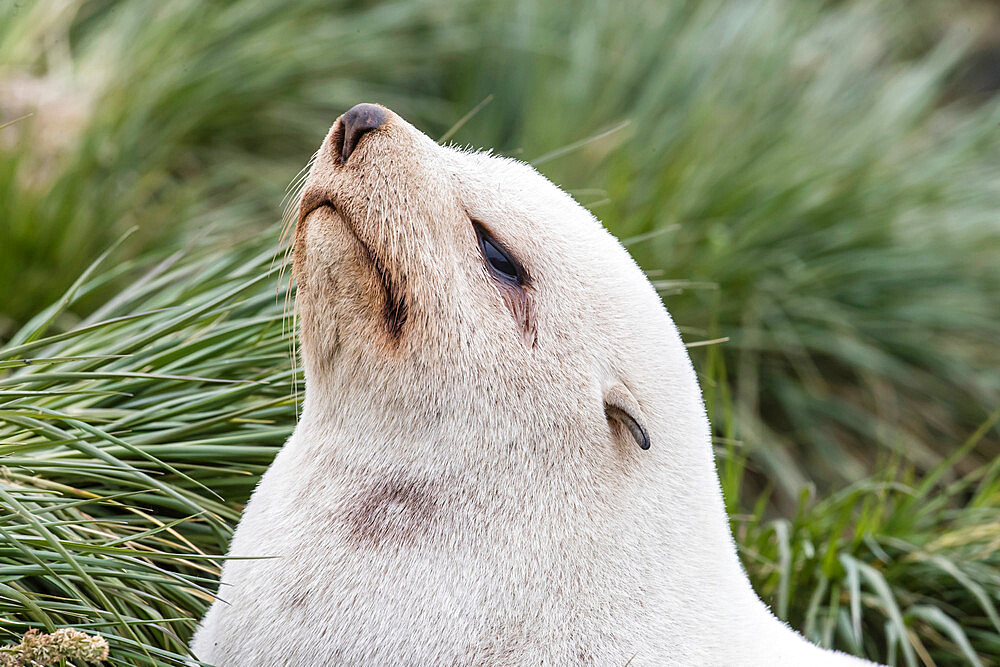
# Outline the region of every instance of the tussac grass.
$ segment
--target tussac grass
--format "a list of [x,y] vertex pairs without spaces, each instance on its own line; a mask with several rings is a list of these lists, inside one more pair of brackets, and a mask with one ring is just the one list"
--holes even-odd
[[[631,13],[597,1],[575,5],[516,3],[487,35],[487,53],[446,91],[470,105],[492,92],[495,99],[457,135],[531,160],[590,207],[620,238],[640,238],[629,247],[643,266],[655,273],[669,308],[689,340],[730,337],[726,352],[734,403],[731,418],[762,472],[786,502],[806,480],[818,481],[828,489],[864,477],[872,462],[872,440],[893,449],[924,471],[931,468],[1000,404],[1000,248],[997,100],[974,107],[964,98],[949,104],[966,53],[973,50],[978,23],[937,3],[646,3]],[[985,463],[1000,452],[997,433],[986,435]],[[597,139],[568,154],[559,150],[591,135]]]
[[[13,286],[0,305],[0,338],[7,337],[42,304],[53,301],[92,259],[127,227],[139,225],[127,247],[132,255],[214,224],[241,239],[273,221],[284,186],[308,158],[337,114],[361,99],[381,101],[438,137],[483,100],[489,100],[451,139],[491,147],[533,162],[597,213],[657,279],[669,307],[690,341],[727,337],[727,379],[734,391],[730,418],[753,457],[757,489],[770,480],[786,512],[806,481],[828,491],[865,477],[875,459],[872,441],[892,449],[921,471],[930,470],[1000,402],[1000,262],[998,104],[993,96],[961,94],[962,69],[991,26],[975,4],[874,2],[635,2],[627,8],[598,0],[574,3],[415,0],[368,5],[270,1],[146,3],[92,0],[68,3],[26,2],[0,6],[0,110],[5,121],[33,112],[0,132],[0,283]],[[112,280],[63,314],[55,325],[66,329],[122,286]],[[1000,453],[995,430],[985,435],[981,453],[961,464],[966,473]],[[11,89],[29,90],[37,106],[12,103]]]
[[[204,612],[239,508],[290,431],[295,415],[288,338],[284,332],[268,252],[213,254],[177,266],[178,256],[168,257],[70,333],[47,338],[32,324],[0,352],[0,455],[4,465],[0,491],[0,536],[0,624],[9,634],[33,627],[52,628],[66,624],[103,633],[112,643],[112,664],[178,664],[191,628],[191,618]],[[81,286],[79,296],[101,285],[102,278]]]
[[[243,503],[294,424],[296,400],[284,308],[272,262],[272,243],[259,243],[226,252],[196,247],[143,268],[123,264],[109,276],[96,270],[53,308],[44,312],[0,350],[0,626],[7,643],[32,626],[48,630],[67,625],[103,634],[112,646],[111,664],[180,665],[186,641],[209,602],[219,565]],[[988,421],[929,476],[884,473],[819,501],[804,493],[795,518],[766,519],[767,496],[741,497],[746,453],[733,438],[719,437],[720,472],[743,559],[756,586],[778,614],[821,644],[900,665],[988,665],[1000,660],[1000,619],[995,608],[1000,595],[1000,464],[954,479],[953,465],[976,449],[993,423]],[[49,332],[55,313],[123,271],[132,278],[131,286],[69,332]],[[722,348],[710,345],[705,370],[711,387],[726,377]],[[726,392],[707,392],[712,417],[732,408]]]
[[[689,342],[728,337],[727,344],[692,348],[717,436],[723,484],[743,556],[756,586],[784,619],[826,644],[904,665],[1000,663],[997,480],[1000,307],[996,101],[990,95],[969,99],[954,84],[984,22],[964,24],[970,4],[853,2],[637,3],[628,11],[594,0],[568,8],[545,2],[378,3],[154,2],[96,2],[0,4],[0,88],[25,72],[43,83],[40,107],[0,132],[0,282],[6,285],[0,311],[0,467],[0,631],[6,641],[28,628],[74,625],[108,634],[115,664],[177,664],[195,617],[200,617],[239,508],[294,423],[293,373],[270,261],[276,233],[255,234],[274,217],[283,191],[340,111],[363,99],[383,102],[425,129],[528,159],[598,213],[649,270]],[[137,232],[60,305],[32,319],[39,304],[53,302],[94,257],[134,224]],[[134,263],[127,258],[208,226],[227,232],[191,243],[181,255]],[[8,116],[9,87],[0,91],[0,125],[21,115]],[[452,123],[489,99],[461,128]],[[806,482],[820,484],[821,492],[799,494]]]
[[[461,25],[431,24],[437,2],[385,2],[369,8],[352,2],[202,2],[198,0],[93,0],[66,2],[0,2],[0,124],[11,123],[0,135],[0,284],[20,286],[5,293],[0,312],[0,338],[5,338],[41,305],[53,301],[108,244],[133,225],[140,227],[130,242],[132,251],[161,246],[210,217],[215,223],[238,230],[257,230],[272,221],[285,184],[310,155],[334,118],[362,94],[375,95],[392,105],[400,94],[385,79],[411,76],[415,62],[457,49],[466,41]],[[100,294],[77,305],[85,313],[100,303]],[[405,98],[410,106],[420,108],[422,98],[416,91]]]

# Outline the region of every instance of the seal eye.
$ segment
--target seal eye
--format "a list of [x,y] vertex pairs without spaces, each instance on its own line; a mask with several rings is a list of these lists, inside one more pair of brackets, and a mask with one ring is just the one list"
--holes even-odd
[[500,245],[497,244],[490,239],[483,237],[481,241],[485,258],[493,270],[500,274],[505,278],[512,280],[517,280],[517,270],[513,261]]
[[474,223],[481,249],[487,265],[497,279],[512,285],[522,285],[524,281],[524,273],[521,267],[501,244],[490,236],[480,224]]

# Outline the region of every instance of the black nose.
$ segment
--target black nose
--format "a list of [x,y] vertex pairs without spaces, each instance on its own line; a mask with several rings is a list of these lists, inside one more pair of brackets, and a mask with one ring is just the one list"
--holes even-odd
[[382,108],[373,104],[363,103],[350,108],[341,118],[342,129],[340,150],[342,161],[346,162],[353,152],[362,136],[367,132],[378,129],[386,120],[386,113]]

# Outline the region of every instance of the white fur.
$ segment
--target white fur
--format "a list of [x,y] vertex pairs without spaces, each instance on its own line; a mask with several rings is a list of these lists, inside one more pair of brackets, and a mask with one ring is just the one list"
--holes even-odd
[[[623,247],[588,212],[530,167],[511,160],[438,146],[392,113],[386,126],[364,137],[346,164],[335,164],[328,137],[307,182],[302,203],[326,196],[335,206],[305,212],[296,231],[295,263],[306,388],[301,422],[255,490],[232,541],[231,556],[271,558],[227,561],[219,594],[192,643],[198,659],[221,666],[350,664],[369,665],[530,664],[782,666],[864,664],[857,659],[817,648],[776,619],[754,593],[736,555],[715,468],[708,424],[695,374],[679,335],[654,289]],[[484,266],[470,219],[484,223],[527,269],[535,340],[527,341]],[[408,316],[398,341],[386,333],[379,284],[357,238],[370,248],[407,296]],[[604,416],[603,395],[618,382],[628,389],[652,443],[646,452]]]

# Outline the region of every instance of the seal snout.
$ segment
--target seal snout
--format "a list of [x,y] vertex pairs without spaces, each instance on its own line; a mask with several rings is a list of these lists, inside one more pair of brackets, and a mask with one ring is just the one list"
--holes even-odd
[[387,121],[387,115],[384,109],[374,104],[366,103],[360,103],[344,113],[340,120],[340,131],[336,133],[334,140],[334,149],[340,157],[341,162],[346,162],[355,149],[363,135],[380,127]]

